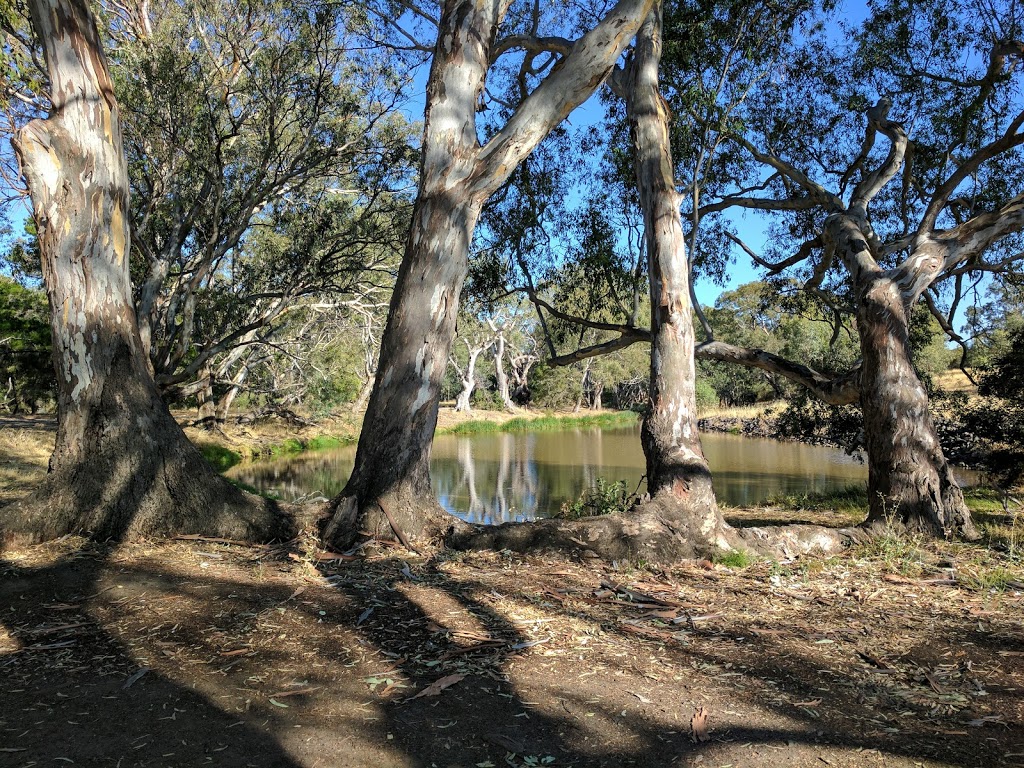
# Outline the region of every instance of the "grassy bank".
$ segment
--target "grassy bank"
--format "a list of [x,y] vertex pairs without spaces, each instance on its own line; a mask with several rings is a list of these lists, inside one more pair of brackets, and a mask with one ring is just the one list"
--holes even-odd
[[631,411],[581,415],[552,415],[517,417],[511,417],[507,420],[469,420],[450,426],[438,429],[437,434],[467,435],[505,432],[550,431],[584,428],[605,428],[634,426],[637,422],[640,415]]

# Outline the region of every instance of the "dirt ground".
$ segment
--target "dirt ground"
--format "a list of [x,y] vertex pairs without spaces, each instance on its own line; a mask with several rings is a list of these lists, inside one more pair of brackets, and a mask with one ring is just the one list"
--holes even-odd
[[0,766],[424,766],[476,768],[511,766],[1024,766],[1024,589],[1017,581],[998,591],[963,585],[954,553],[913,579],[888,572],[878,561],[851,556],[751,565],[734,569],[697,562],[668,571],[495,554],[419,556],[396,549],[365,550],[358,559],[318,561],[298,544],[253,548],[206,540],[104,548],[69,540],[4,554],[0,566]]

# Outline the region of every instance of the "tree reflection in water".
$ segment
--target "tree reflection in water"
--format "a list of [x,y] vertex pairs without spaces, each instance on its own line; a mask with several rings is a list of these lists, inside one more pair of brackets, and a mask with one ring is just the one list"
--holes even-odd
[[[625,480],[632,491],[645,473],[637,427],[530,433],[495,433],[469,436],[441,435],[434,441],[431,464],[432,482],[439,501],[448,510],[471,522],[491,524],[550,516],[602,478],[609,482]],[[723,503],[736,506],[755,504],[773,495],[828,491],[866,480],[866,466],[836,449],[710,433],[701,437],[713,473],[716,492]],[[274,492],[288,501],[309,494],[331,497],[341,490],[353,465],[353,446],[236,468],[229,475],[264,492]]]

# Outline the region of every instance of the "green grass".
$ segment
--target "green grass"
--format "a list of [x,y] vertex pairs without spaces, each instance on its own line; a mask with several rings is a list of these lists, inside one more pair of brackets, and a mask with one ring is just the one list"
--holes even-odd
[[494,433],[505,433],[566,430],[580,428],[606,428],[631,426],[637,423],[639,415],[631,411],[579,416],[546,416],[534,418],[517,417],[504,422],[484,421],[470,421],[442,430],[438,430],[438,434],[468,435]]
[[252,446],[248,446],[248,455],[230,449],[220,444],[211,442],[198,442],[197,446],[205,459],[219,472],[224,472],[247,460],[257,460],[265,457],[280,458],[310,451],[319,451],[332,449],[354,442],[352,439],[330,436],[317,436],[307,440],[295,438],[290,438],[280,443],[273,444],[260,450]]
[[852,484],[843,488],[831,491],[796,494],[778,494],[770,497],[761,505],[793,510],[824,511],[834,511],[849,515],[858,514],[862,516],[867,513],[868,501],[866,486],[859,484]]
[[996,489],[978,486],[964,490],[965,500],[972,513],[995,514],[1004,514],[1004,495]]
[[716,553],[712,559],[714,563],[723,565],[729,568],[746,568],[755,562],[756,558],[755,556],[747,552],[739,550],[734,550],[730,551]]
[[201,443],[196,444],[205,460],[219,472],[223,472],[242,462],[243,458],[241,454],[215,443]]

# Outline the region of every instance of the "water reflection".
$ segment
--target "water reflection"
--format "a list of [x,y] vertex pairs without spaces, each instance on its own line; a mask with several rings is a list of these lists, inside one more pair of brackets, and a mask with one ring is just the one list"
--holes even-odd
[[[468,521],[491,524],[550,516],[602,477],[608,481],[626,480],[631,490],[639,485],[645,469],[638,428],[602,430],[594,429],[553,432],[437,437],[432,450],[431,477],[438,499],[444,508]],[[827,491],[866,481],[866,465],[836,449],[713,433],[701,437],[714,477],[715,492],[724,504],[739,506],[757,503],[775,494]],[[331,497],[341,491],[354,463],[355,447],[345,448],[237,468],[229,475],[264,492],[272,491],[288,501],[310,493]]]

